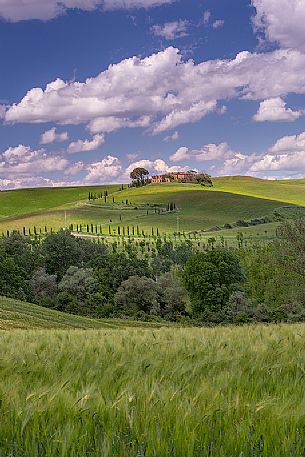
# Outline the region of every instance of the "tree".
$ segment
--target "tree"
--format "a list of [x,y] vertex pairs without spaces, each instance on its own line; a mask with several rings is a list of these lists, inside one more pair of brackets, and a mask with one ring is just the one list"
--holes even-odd
[[113,253],[106,256],[100,256],[95,260],[91,262],[91,265],[95,270],[98,280],[100,293],[101,291],[108,301],[112,300],[115,293],[118,289],[123,281],[127,280],[130,276],[151,277],[152,273],[147,261],[148,260],[136,258],[135,256],[128,257],[125,253]]
[[196,175],[196,181],[203,186],[210,187],[214,186],[212,181],[211,176],[205,173],[201,173]]
[[222,248],[218,248],[211,251],[204,252],[191,257],[187,262],[183,276],[185,286],[190,295],[192,306],[193,315],[199,315],[207,310],[214,312],[218,312],[224,308],[232,292],[238,289],[243,281],[245,281],[245,276],[241,267],[239,257],[234,253],[228,250]]
[[15,262],[13,257],[2,256],[0,252],[0,295],[7,296],[7,297],[16,298],[20,300],[31,300],[32,297],[31,292],[30,282],[24,269],[18,266]]
[[152,314],[158,314],[160,306],[159,303],[159,288],[153,279],[148,278],[146,277],[132,276],[125,281],[124,280],[115,295],[114,300],[116,307],[123,312],[123,314],[130,316],[135,316],[139,313]]
[[51,275],[47,274],[45,268],[41,268],[35,272],[31,280],[33,291],[36,297],[40,298],[42,297],[51,298],[56,295],[57,291],[57,275]]
[[60,292],[65,292],[83,301],[89,294],[94,293],[97,289],[98,284],[93,269],[89,268],[80,268],[73,266],[71,266],[66,273],[60,282],[58,288]]
[[178,278],[174,276],[172,272],[168,272],[161,276],[158,281],[159,290],[160,298],[160,304],[162,317],[168,320],[172,321],[176,321],[179,317],[187,314],[187,308],[189,304],[189,298],[188,294],[186,290],[178,279]]
[[145,176],[146,178],[149,174],[149,171],[144,168],[138,167],[137,166],[130,174],[130,178],[133,180],[138,182],[138,184],[144,184],[145,180]]

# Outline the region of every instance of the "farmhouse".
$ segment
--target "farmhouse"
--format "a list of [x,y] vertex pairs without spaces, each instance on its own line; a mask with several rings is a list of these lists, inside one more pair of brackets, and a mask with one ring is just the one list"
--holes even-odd
[[158,175],[152,176],[151,181],[153,183],[164,183],[162,182],[168,183],[174,181],[181,181],[190,182],[195,181],[198,174],[197,172],[193,171],[188,171],[186,172],[173,172],[169,174]]

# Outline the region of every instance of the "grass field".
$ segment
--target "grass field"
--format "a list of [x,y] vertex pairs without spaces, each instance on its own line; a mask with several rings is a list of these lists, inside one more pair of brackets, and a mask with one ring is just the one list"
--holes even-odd
[[229,176],[227,177],[213,178],[214,186],[213,191],[222,191],[251,196],[259,198],[264,198],[293,204],[303,206],[305,206],[305,179],[276,181],[250,177],[236,176]]
[[115,320],[104,320],[92,319],[60,312],[46,308],[12,299],[0,297],[0,330],[25,329],[93,329],[133,327],[151,327],[158,328],[158,324],[141,323]]
[[0,191],[0,218],[13,217],[40,212],[45,212],[46,210],[53,209],[60,207],[71,206],[77,206],[88,199],[88,193],[91,192],[99,193],[106,190],[110,193],[119,188],[118,184],[105,186],[85,187],[71,187],[49,188],[24,189],[9,191]]
[[[38,229],[46,227],[55,230],[65,227],[65,224],[84,224],[102,225],[108,229],[109,223],[113,230],[123,226],[139,226],[140,230],[151,231],[152,227],[159,228],[160,232],[172,233],[178,231],[209,230],[214,227],[234,223],[239,220],[248,220],[273,215],[274,211],[286,212],[289,219],[289,213],[300,211],[299,207],[305,205],[305,180],[271,181],[247,177],[223,177],[214,179],[214,188],[207,189],[195,184],[156,184],[141,188],[132,188],[119,191],[120,185],[94,187],[35,189],[0,192],[0,231],[29,228],[33,231],[34,226]],[[110,197],[106,205],[101,199],[89,204],[87,199],[89,191],[99,193],[105,189],[116,198],[114,206]],[[155,214],[152,208],[145,208],[145,204],[158,204],[165,208],[169,202],[175,202],[178,212]],[[246,230],[252,234],[258,233],[256,227]],[[127,199],[132,205],[120,204]]]
[[259,326],[207,329],[141,329],[68,331],[64,330],[20,330],[0,332],[0,455],[16,457],[127,457],[274,457],[300,457],[304,455],[305,411],[304,387],[305,325]]

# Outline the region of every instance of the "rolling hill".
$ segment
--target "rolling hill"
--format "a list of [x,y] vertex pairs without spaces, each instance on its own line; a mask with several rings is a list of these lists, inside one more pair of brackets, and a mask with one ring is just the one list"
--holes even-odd
[[[178,227],[180,231],[209,230],[215,227],[222,227],[226,224],[233,224],[240,220],[249,220],[268,216],[273,221],[274,212],[280,213],[286,218],[305,214],[305,180],[273,181],[241,176],[214,178],[214,188],[205,188],[195,184],[154,184],[139,188],[125,188],[122,192],[119,185],[89,187],[28,189],[0,192],[0,231],[31,229],[35,226],[39,230],[46,226],[55,230],[65,227],[65,224],[91,224],[96,225],[111,226],[114,232],[118,226],[138,226],[148,232],[154,227],[163,232],[173,233]],[[100,199],[93,202],[88,202],[88,192],[99,193],[107,190],[110,197],[106,203]],[[158,215],[150,205],[157,205],[165,210],[169,202],[175,202],[178,211],[173,213],[164,212]]]
[[159,327],[158,324],[151,324],[132,321],[131,322],[115,320],[104,320],[93,319],[65,313],[53,310],[36,305],[4,297],[0,297],[0,330],[25,329],[112,329],[130,327]]

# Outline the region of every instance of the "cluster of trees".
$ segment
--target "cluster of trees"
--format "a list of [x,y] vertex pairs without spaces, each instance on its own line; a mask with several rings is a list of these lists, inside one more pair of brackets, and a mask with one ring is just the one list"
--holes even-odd
[[103,245],[72,236],[68,230],[50,234],[39,244],[16,233],[0,239],[0,294],[68,312],[97,317],[116,317],[132,319],[181,321],[200,324],[288,321],[292,322],[305,320],[305,236],[305,220],[281,226],[278,239],[268,245],[237,249],[213,248],[201,253],[196,252],[191,242],[187,241],[178,246],[157,237],[155,252],[149,257],[142,257],[132,245],[124,252],[116,252]]

